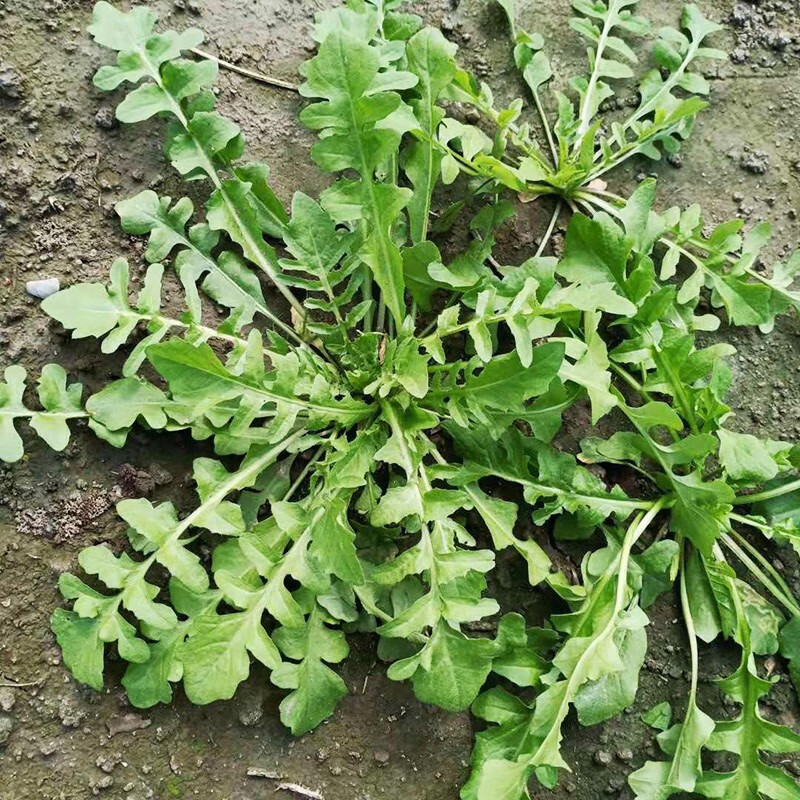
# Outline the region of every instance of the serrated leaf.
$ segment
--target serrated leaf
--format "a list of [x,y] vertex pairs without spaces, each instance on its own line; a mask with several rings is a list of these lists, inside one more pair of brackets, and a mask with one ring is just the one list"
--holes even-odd
[[73,612],[62,609],[56,609],[51,616],[51,626],[63,655],[66,666],[78,681],[86,684],[98,691],[103,688],[104,653],[104,643],[100,637],[100,619],[82,617]]
[[183,681],[186,694],[191,702],[203,705],[221,699],[231,699],[239,684],[248,677],[250,670],[250,653],[269,669],[275,670],[281,663],[279,651],[262,626],[260,616],[251,609],[223,615],[209,614],[196,619],[191,633],[181,651],[184,672]]
[[493,643],[488,640],[470,638],[449,626],[444,620],[440,620],[434,629],[430,640],[420,653],[405,661],[397,662],[390,667],[389,677],[393,677],[393,673],[402,672],[403,678],[410,678],[417,698],[423,702],[433,704],[450,711],[461,711],[468,707],[477,696],[490,670],[494,651]]
[[341,662],[348,654],[348,647],[342,632],[326,626],[320,608],[314,607],[304,628],[279,628],[274,635],[275,640],[285,656],[300,663],[284,662],[271,674],[271,681],[281,688],[294,690],[281,702],[280,709],[282,721],[297,737],[313,729],[332,714],[340,699],[346,695],[348,690],[343,680],[327,664]]
[[436,104],[439,96],[452,80],[456,71],[455,54],[457,47],[446,40],[439,30],[425,27],[409,40],[406,50],[409,71],[417,77],[418,81],[414,91],[419,97],[410,103],[424,139],[413,143],[402,152],[403,166],[414,188],[414,193],[407,206],[409,217],[411,239],[414,244],[420,244],[426,239],[433,191],[439,173],[442,155],[435,146],[436,130],[445,113]]

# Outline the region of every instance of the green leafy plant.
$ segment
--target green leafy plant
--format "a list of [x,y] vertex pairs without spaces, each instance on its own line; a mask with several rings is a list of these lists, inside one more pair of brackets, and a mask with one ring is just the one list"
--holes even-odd
[[[55,450],[67,447],[72,420],[84,420],[99,437],[120,448],[134,424],[208,440],[217,456],[193,462],[198,504],[184,517],[168,502],[126,499],[116,509],[128,527],[127,545],[88,547],[78,559],[89,582],[65,573],[59,585],[71,608],[55,610],[52,623],[67,666],[79,681],[101,689],[108,647],[129,663],[122,683],[135,707],[170,701],[177,683],[196,704],[230,698],[258,660],[282,690],[281,719],[298,736],[328,718],[347,689],[334,667],[348,655],[347,631],[375,631],[391,680],[409,680],[419,699],[454,711],[469,708],[488,725],[477,735],[464,800],[521,800],[533,779],[550,788],[568,765],[560,751],[564,722],[574,710],[581,725],[600,724],[633,704],[647,647],[648,611],[664,592],[677,589],[691,651],[691,691],[680,723],[663,703],[647,714],[667,758],[642,765],[629,779],[638,799],[659,800],[683,792],[714,798],[799,797],[795,781],[760,755],[800,751],[800,737],[762,717],[758,703],[772,685],[760,676],[756,656],[781,653],[800,684],[800,604],[762,550],[763,540],[799,547],[800,455],[797,446],[736,431],[725,397],[731,383],[730,344],[700,345],[697,335],[727,323],[770,328],[776,316],[798,306],[791,284],[800,262],[796,255],[766,277],[754,267],[769,229],[725,222],[707,235],[699,208],[655,210],[655,181],[645,180],[628,199],[607,191],[599,179],[630,157],[674,153],[689,133],[709,88],[693,64],[723,55],[706,44],[718,27],[687,5],[680,30],[663,29],[651,47],[655,66],[640,82],[638,109],[622,120],[602,114],[615,82],[632,77],[637,58],[627,40],[649,32],[633,0],[575,0],[572,27],[589,42],[589,74],[571,80],[572,97],[555,93],[556,123],[548,122],[550,68],[541,37],[521,30],[511,0],[502,3],[541,130],[527,121],[521,99],[497,110],[490,90],[458,66],[455,46],[393,1],[352,2],[316,17],[317,54],[302,67],[303,122],[320,136],[310,155],[336,181],[316,199],[297,192],[288,213],[270,188],[267,165],[246,162],[240,128],[215,110],[216,62],[183,57],[203,39],[199,31],[153,33],[156,17],[142,6],[125,14],[100,1],[89,30],[97,43],[119,53],[93,80],[104,91],[133,83],[115,113],[124,124],[164,118],[167,156],[180,175],[209,189],[202,219],[191,202],[145,191],[115,206],[125,231],[147,237],[147,274],[133,299],[125,259],[113,262],[108,285],[78,283],[43,301],[43,310],[78,337],[96,337],[104,352],[128,350],[120,378],[86,399],[58,365],[46,366],[39,381],[40,411],[25,405],[25,370],[10,366],[0,387],[0,458],[13,462],[24,454],[16,423],[24,419]],[[492,255],[496,230],[515,212],[508,190],[527,200],[552,194],[557,206],[536,254],[520,265],[500,265]],[[533,591],[551,591],[556,610],[541,628],[501,608],[486,588],[497,551],[510,549],[522,560]],[[742,709],[734,719],[715,721],[697,705],[698,644],[723,637],[742,648],[741,667],[719,686]],[[609,415],[617,431],[606,438],[587,430],[577,453],[555,446],[563,413],[588,404],[593,423]],[[551,540],[585,542],[580,580],[572,580],[550,562]],[[168,268],[182,285],[184,310],[163,313],[161,281]],[[445,232],[456,218],[468,218],[473,240],[459,253],[448,252]],[[572,211],[561,258],[543,255],[562,208]],[[729,751],[737,760],[728,774],[703,770],[703,751]],[[200,293],[229,313],[221,325],[205,325]],[[487,125],[466,124],[452,100],[477,108]],[[517,501],[497,497],[490,488],[498,480],[517,488]],[[460,199],[442,208],[436,187],[450,183]],[[635,476],[633,497],[606,476]],[[477,632],[475,623],[494,619],[496,635]],[[697,313],[702,298],[719,313]]]

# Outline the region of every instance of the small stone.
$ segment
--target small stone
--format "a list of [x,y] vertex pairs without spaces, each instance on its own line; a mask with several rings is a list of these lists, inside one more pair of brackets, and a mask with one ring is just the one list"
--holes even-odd
[[613,760],[613,756],[610,751],[604,750],[597,750],[594,756],[594,760],[598,765],[603,766],[607,766],[611,764]]
[[626,782],[626,779],[622,776],[614,776],[609,781],[606,790],[606,794],[612,795],[618,797]]
[[666,157],[667,162],[673,167],[678,169],[682,167],[683,163],[681,155],[678,153],[671,153]]
[[273,770],[268,770],[256,767],[251,767],[246,770],[246,775],[249,777],[263,778],[271,780],[280,780],[280,774]]
[[622,748],[617,751],[617,758],[621,761],[627,763],[633,761],[633,753],[631,749],[627,748]]
[[4,745],[9,737],[14,725],[13,719],[9,716],[3,715],[0,718],[0,745]]
[[92,784],[92,791],[93,795],[97,795],[101,791],[110,787],[114,784],[114,778],[110,775],[105,775]]
[[752,8],[744,3],[737,3],[732,12],[730,17],[732,24],[738,27],[744,27],[751,17],[753,12]]
[[151,474],[146,470],[141,469],[128,463],[126,463],[120,466],[119,475],[119,484],[122,491],[125,496],[138,497],[147,497],[154,491],[156,484]]
[[118,124],[113,111],[110,107],[101,107],[97,112],[95,116],[95,122],[96,126],[102,129],[109,130],[115,128]]
[[96,760],[96,766],[104,772],[108,774],[112,773],[116,764],[114,760],[107,758],[103,756],[99,756]]
[[22,87],[22,79],[20,75],[11,65],[4,61],[0,61],[0,95],[12,100],[16,100],[21,98],[23,92]]
[[13,689],[9,687],[0,688],[0,709],[6,712],[11,711],[14,706],[16,701],[16,697]]
[[388,763],[390,759],[390,755],[388,751],[384,750],[376,750],[374,753],[374,759],[379,765],[384,766]]
[[26,284],[26,290],[29,295],[40,299],[44,299],[58,292],[60,288],[60,283],[58,278],[46,278],[44,279],[28,281]]
[[41,755],[46,757],[51,755],[56,752],[57,748],[57,742],[54,740],[49,740],[51,741],[41,743],[39,746],[39,751]]
[[776,51],[781,51],[786,49],[792,42],[792,36],[784,31],[780,31],[770,36],[769,41],[769,46]]
[[742,64],[748,59],[749,55],[749,51],[745,48],[741,47],[737,47],[731,52],[730,57],[731,61],[736,64]]

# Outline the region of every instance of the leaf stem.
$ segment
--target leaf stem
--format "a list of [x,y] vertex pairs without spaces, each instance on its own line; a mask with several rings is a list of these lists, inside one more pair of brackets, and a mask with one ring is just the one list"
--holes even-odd
[[677,69],[668,76],[659,89],[649,100],[633,112],[622,124],[623,131],[629,129],[631,125],[658,107],[661,98],[670,93],[672,89],[676,86],[688,66],[694,58],[701,42],[699,41],[692,41],[682,62]]
[[557,201],[546,231],[535,253],[534,257],[539,257],[541,256],[553,233],[562,209],[562,201],[559,197]]
[[800,489],[800,478],[793,481],[773,488],[749,495],[738,495],[732,502],[733,505],[753,504],[778,497]]
[[[436,327],[438,323],[438,316],[433,319],[419,335],[420,339],[424,338],[430,334]],[[456,291],[452,291],[443,308],[448,308],[452,306],[454,302],[458,298],[461,293]]]
[[[652,396],[635,377],[617,363],[610,361],[609,365],[612,371],[614,372],[645,400],[648,402],[653,402]],[[670,428],[668,430],[673,440],[677,442],[680,438],[677,432]]]
[[720,539],[762,584],[791,614],[800,616],[800,606],[789,596],[757,565],[734,539],[726,533],[722,531]]
[[[469,319],[464,322],[451,327],[446,328],[438,332],[438,336],[448,336],[468,330],[470,326],[478,322],[482,322],[487,325],[499,324],[519,315],[519,312],[513,313],[509,312],[507,313],[495,314],[484,317],[478,315],[474,315]],[[550,314],[555,314],[555,309],[538,309],[534,312],[533,310],[525,316],[531,317]]]
[[[669,93],[678,82],[695,56],[701,42],[692,42],[682,63],[666,80],[655,94],[624,121],[620,126],[624,136],[634,123],[658,107],[661,97]],[[641,151],[641,147],[657,136],[662,134],[666,128],[653,124],[652,129],[648,131],[646,136],[633,142],[624,142],[618,140],[619,148],[612,156],[610,161],[600,165],[603,169],[596,169],[590,172],[586,179],[588,181],[599,177],[618,166]],[[600,160],[603,156],[602,149],[595,152],[594,161]]]
[[292,292],[279,277],[277,263],[272,263],[262,254],[260,249],[242,224],[236,207],[227,194],[211,158],[190,130],[189,123],[180,103],[166,87],[159,70],[150,60],[147,52],[144,47],[139,47],[137,51],[153,80],[168,100],[173,114],[189,138],[194,142],[197,152],[205,163],[204,170],[218,191],[233,218],[256,257],[256,263],[270,278],[278,290],[301,317],[305,318],[305,309]]
[[645,514],[640,515],[629,527],[621,547],[617,572],[618,576],[616,594],[614,616],[618,615],[624,606],[625,594],[627,587],[627,574],[631,551],[634,545],[645,532],[654,518],[667,505],[667,498],[663,497],[658,499]]
[[[800,616],[800,608],[794,598],[794,593],[775,567],[770,563],[768,559],[749,542],[747,538],[731,527],[728,532],[736,541],[739,545],[745,549],[761,566],[771,577],[777,585],[783,592],[786,598],[791,600],[793,605],[797,609],[796,613]],[[739,516],[731,514],[731,519]]]
[[320,445],[310,460],[304,466],[293,483],[291,485],[283,499],[286,501],[290,500],[307,476],[316,463],[320,460],[325,451],[325,445]]
[[[619,615],[625,606],[629,560],[632,547],[645,531],[664,505],[666,499],[661,497],[646,514],[639,514],[628,528],[618,556],[616,572],[617,580],[614,605],[611,615],[602,630],[594,636],[580,656],[566,678],[566,686],[555,714],[555,720],[543,740],[529,758],[528,763],[535,766],[540,764],[540,753],[545,753],[556,745],[561,735],[561,726],[569,710],[569,706],[578,688],[586,679],[586,669],[584,665],[592,659],[596,651],[604,641],[614,633]],[[531,718],[531,725],[536,717]]]
[[[654,501],[610,498],[579,493],[553,486],[543,484],[498,470],[493,470],[491,476],[529,487],[544,495],[565,497],[584,503],[602,503],[604,507],[619,511],[627,511],[629,515],[634,511],[645,511],[649,514],[655,509],[660,510],[671,505],[671,498],[666,496]],[[448,464],[429,439],[432,448],[431,452],[435,460],[441,465]]]
[[696,702],[699,667],[699,656],[696,632],[688,596],[686,579],[685,549],[689,544],[681,541],[680,558],[680,601],[689,644],[691,663],[691,682],[687,708],[692,709]]
[[532,93],[537,111],[540,117],[541,121],[552,157],[554,170],[558,170],[559,164],[558,151],[552,133],[551,127],[541,100],[538,90],[533,90]]
[[385,328],[385,322],[386,304],[382,294],[379,301],[378,312],[376,322],[376,331],[383,332]]
[[[512,142],[518,147],[528,156],[532,158],[540,164],[547,172],[551,172],[556,165],[558,160],[551,166],[538,148],[534,147],[521,136],[521,132],[518,126],[512,121],[503,126],[511,133]],[[499,126],[499,112],[495,109],[481,102],[476,98],[469,101],[480,111],[491,119],[495,124]],[[544,113],[542,108],[541,113],[547,137],[552,147],[554,147]]]
[[[793,305],[797,307],[799,302],[798,297],[789,292],[785,288],[776,286],[765,276],[760,274],[751,267],[745,267],[744,272],[761,283],[767,286],[773,291],[783,296]],[[685,242],[709,254],[713,254],[711,248],[703,241],[695,237],[691,237]],[[730,264],[736,264],[738,260],[735,256],[727,253],[722,255],[725,260]],[[677,247],[684,254],[691,256],[686,250],[681,248],[676,244],[670,242],[671,245]],[[706,270],[709,269],[703,265]],[[662,242],[666,243],[663,238]]]
[[[619,218],[619,209],[601,199],[596,193],[585,190],[579,190],[575,195],[576,199],[581,200],[586,204],[594,205],[610,214],[616,218]],[[613,196],[615,200],[622,201],[622,198],[618,198],[617,196]]]
[[594,55],[592,72],[585,92],[582,97],[579,125],[577,129],[575,147],[579,148],[582,137],[588,130],[590,126],[592,114],[591,115],[592,100],[599,80],[603,53],[612,30],[617,20],[621,0],[610,0],[602,31],[598,40]]
[[160,314],[142,314],[132,310],[129,312],[120,312],[119,316],[137,320],[137,322],[151,322],[160,323],[167,329],[176,327],[188,330],[192,329],[201,332],[206,339],[214,338],[223,340],[235,345],[247,346],[247,340],[241,337],[235,335],[223,333],[214,328],[200,324],[194,323],[187,323],[177,319],[164,316]]
[[175,540],[186,530],[193,525],[195,520],[211,508],[215,507],[230,493],[247,485],[249,480],[257,476],[281,454],[295,443],[308,432],[303,429],[299,429],[265,452],[252,460],[220,484],[219,488],[214,492],[197,508],[181,521],[173,533],[165,540],[165,544]]

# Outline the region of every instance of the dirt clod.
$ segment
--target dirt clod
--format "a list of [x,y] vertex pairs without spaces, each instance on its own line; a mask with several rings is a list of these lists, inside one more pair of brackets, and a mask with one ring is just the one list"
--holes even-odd
[[739,166],[746,171],[755,174],[762,175],[767,173],[770,165],[770,155],[761,149],[753,149],[746,146],[739,158]]
[[8,712],[12,710],[16,701],[16,696],[14,690],[9,687],[2,687],[0,690],[0,709],[5,712]]
[[52,755],[57,752],[58,746],[56,740],[50,740],[46,742],[42,742],[39,746],[39,751],[42,756],[47,757]]
[[21,98],[23,93],[23,82],[20,73],[8,63],[4,61],[0,61],[0,97],[4,97],[11,100],[16,100]]
[[147,497],[151,495],[156,486],[156,482],[152,474],[147,470],[139,468],[129,463],[124,463],[121,467],[118,474],[118,480],[121,493],[127,497]]
[[0,746],[4,745],[7,741],[14,726],[13,718],[6,715],[0,715]]
[[151,719],[146,719],[135,713],[131,713],[120,716],[115,716],[106,721],[106,725],[110,737],[122,733],[126,733],[145,729],[151,725]]
[[[731,55],[734,63],[757,62],[758,66],[770,66],[769,59],[777,57],[783,59],[797,57],[800,46],[800,39],[791,31],[797,29],[797,4],[791,0],[741,0],[735,3],[730,13],[729,20],[735,32],[735,47]],[[773,54],[765,59],[765,51]]]
[[112,108],[103,106],[96,113],[94,118],[96,126],[102,129],[109,130],[119,126]]
[[86,711],[82,706],[77,696],[71,694],[62,696],[58,709],[58,716],[62,725],[66,728],[77,728],[87,715]]

